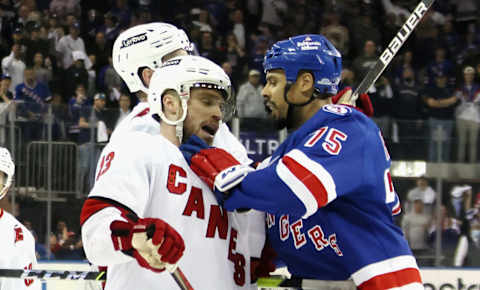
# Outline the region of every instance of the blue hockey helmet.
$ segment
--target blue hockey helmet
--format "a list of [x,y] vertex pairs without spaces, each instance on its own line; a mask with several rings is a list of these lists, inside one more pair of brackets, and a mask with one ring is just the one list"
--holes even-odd
[[275,69],[282,69],[285,73],[287,82],[293,83],[296,81],[299,71],[303,70],[310,71],[313,75],[315,79],[314,87],[318,93],[337,94],[342,69],[340,53],[323,35],[309,34],[291,37],[287,40],[280,41],[274,44],[270,50],[265,55],[263,64],[265,72]]

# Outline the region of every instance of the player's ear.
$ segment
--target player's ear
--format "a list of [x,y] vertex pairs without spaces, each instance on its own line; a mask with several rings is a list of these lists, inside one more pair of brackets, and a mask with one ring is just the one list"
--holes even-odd
[[179,97],[175,90],[168,90],[163,94],[162,99],[162,106],[164,113],[167,118],[171,120],[175,120],[178,119],[181,108]]
[[314,86],[314,79],[313,74],[307,71],[302,71],[304,72],[300,72],[299,77],[298,75],[297,81],[299,84],[299,89],[300,89],[302,93],[306,94],[308,92],[313,90]]

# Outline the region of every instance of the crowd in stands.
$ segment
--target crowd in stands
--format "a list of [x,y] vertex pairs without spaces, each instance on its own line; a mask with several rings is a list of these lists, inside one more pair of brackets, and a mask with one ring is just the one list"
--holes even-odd
[[[23,143],[46,138],[46,114],[54,114],[52,140],[76,142],[79,149],[77,171],[85,186],[80,191],[87,193],[98,151],[118,124],[138,101],[128,90],[112,66],[112,45],[119,33],[132,26],[153,21],[169,22],[185,30],[193,44],[193,53],[209,58],[219,64],[231,78],[237,94],[238,117],[254,119],[266,119],[261,92],[265,78],[262,64],[265,51],[276,41],[294,35],[309,33],[323,33],[339,50],[344,58],[341,87],[356,86],[373,66],[381,52],[397,32],[418,2],[414,0],[224,0],[166,0],[162,1],[140,0],[0,0],[0,56],[1,64],[0,103],[14,102],[16,106],[16,121],[20,129]],[[444,0],[436,1],[384,74],[369,91],[375,110],[374,119],[381,128],[394,159],[420,159],[432,161],[478,163],[480,119],[480,5],[476,0]],[[418,188],[408,194],[402,225],[412,247],[420,255],[429,256],[435,237],[434,205],[436,193],[420,179]],[[442,233],[447,241],[453,237],[456,244],[467,224],[477,235],[472,239],[477,246],[480,226],[478,197],[467,207],[453,211],[452,207],[445,207],[442,219]],[[81,256],[78,234],[68,230],[66,223],[59,222],[58,232],[49,236],[55,258]],[[40,248],[39,255],[46,258],[46,251]],[[0,132],[0,142],[5,142],[4,133]],[[0,125],[6,122],[0,118]]]
[[[444,266],[480,266],[480,191],[476,195],[471,185],[453,185],[448,193],[439,201],[438,195],[429,185],[428,180],[424,177],[419,177],[416,182],[416,186],[409,190],[403,203],[404,214],[401,219],[401,227],[420,266],[435,266],[435,251],[437,235],[441,236],[442,246],[442,256],[439,263]],[[439,221],[437,219],[436,206],[440,207]],[[437,234],[439,228],[442,230]]]

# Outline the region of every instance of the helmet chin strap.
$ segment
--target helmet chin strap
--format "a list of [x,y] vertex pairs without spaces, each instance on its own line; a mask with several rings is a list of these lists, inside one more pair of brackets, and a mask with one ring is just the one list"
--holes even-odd
[[164,122],[168,124],[168,125],[175,126],[175,130],[176,136],[178,139],[180,143],[182,143],[183,133],[183,123],[186,117],[187,113],[187,102],[186,98],[181,100],[182,112],[183,110],[182,115],[178,120],[171,121],[173,120],[168,119],[163,112],[159,112],[157,116],[157,114],[153,116],[157,121],[160,121],[159,118]]
[[289,102],[287,95],[287,94],[290,89],[292,85],[292,82],[287,82],[284,89],[284,99],[285,101],[288,105],[286,123],[287,130],[291,128],[290,124],[292,123],[293,117],[293,108],[296,107],[301,107],[309,104],[315,99],[314,94],[311,95],[309,99],[305,102],[298,104]]

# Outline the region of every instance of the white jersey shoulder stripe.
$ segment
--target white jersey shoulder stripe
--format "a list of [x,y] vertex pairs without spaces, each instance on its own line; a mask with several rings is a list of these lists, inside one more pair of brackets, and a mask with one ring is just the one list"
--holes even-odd
[[377,276],[406,269],[412,268],[418,270],[418,266],[414,257],[409,255],[403,255],[378,262],[365,266],[354,273],[351,276],[356,285],[360,285],[365,282]]
[[302,202],[305,206],[306,212],[303,218],[306,218],[315,213],[319,207],[324,206],[336,198],[336,187],[333,179],[329,172],[320,164],[312,160],[306,155],[298,149],[294,149],[286,154],[278,164],[276,168],[277,173],[282,180]]

